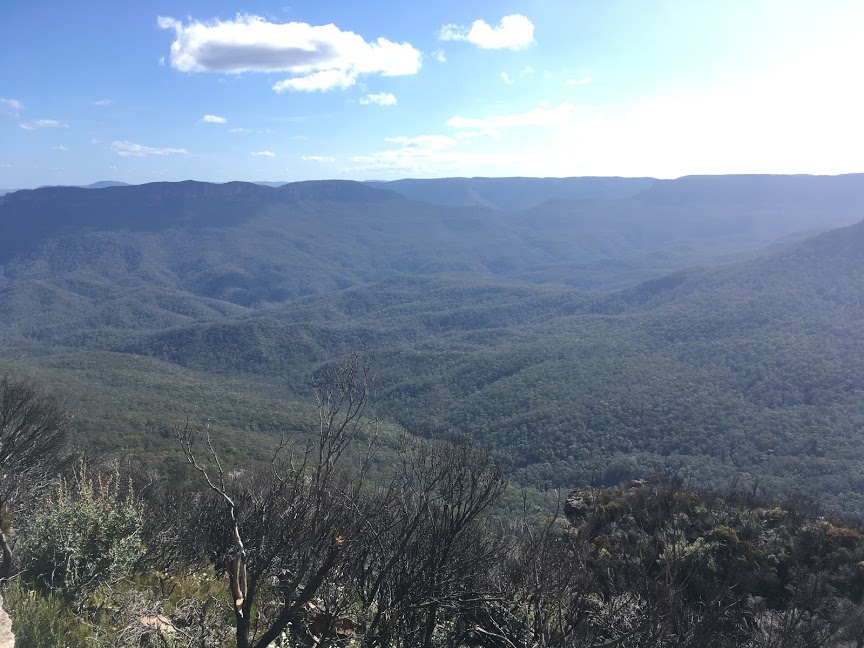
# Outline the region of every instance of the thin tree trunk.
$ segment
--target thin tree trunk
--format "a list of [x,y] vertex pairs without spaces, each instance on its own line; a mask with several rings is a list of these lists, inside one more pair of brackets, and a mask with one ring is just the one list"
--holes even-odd
[[434,632],[437,625],[437,614],[438,604],[430,606],[427,618],[426,626],[424,634],[424,639],[423,648],[432,648]]

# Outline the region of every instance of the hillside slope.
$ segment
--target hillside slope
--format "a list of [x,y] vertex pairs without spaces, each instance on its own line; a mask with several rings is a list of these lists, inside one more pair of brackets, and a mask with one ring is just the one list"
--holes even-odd
[[[685,179],[655,186],[636,197],[592,203],[554,202],[522,212],[426,205],[356,183],[301,183],[274,188],[252,185],[162,184],[89,190],[58,187],[0,197],[0,243],[5,255],[0,271],[0,354],[47,365],[57,352],[95,363],[145,356],[176,366],[231,380],[258,380],[283,387],[289,395],[305,394],[310,376],[349,352],[360,351],[375,358],[378,407],[386,418],[424,436],[469,436],[496,448],[522,481],[541,487],[566,487],[600,473],[608,484],[680,464],[706,484],[747,476],[774,490],[804,489],[847,511],[864,511],[864,482],[857,467],[864,457],[860,436],[864,414],[864,227],[858,223],[794,243],[802,228],[855,220],[861,177],[803,179],[804,188],[787,196],[784,187],[797,179]],[[667,272],[696,257],[704,263],[745,255],[773,235],[790,237],[765,256],[728,265]],[[649,279],[608,294],[574,289],[613,263],[621,266],[604,284]],[[728,185],[751,188],[735,198]],[[75,377],[75,363],[56,369]]]
[[389,418],[427,437],[467,434],[498,449],[526,483],[562,487],[600,472],[608,483],[662,469],[670,459],[693,471],[696,480],[712,484],[746,474],[775,490],[803,488],[849,510],[861,507],[864,483],[856,467],[864,456],[858,435],[864,420],[864,260],[861,250],[864,223],[816,237],[773,256],[719,268],[684,272],[608,295],[591,295],[560,287],[539,288],[465,279],[396,279],[325,296],[312,296],[269,312],[173,329],[128,339],[114,348],[121,352],[148,355],[199,370],[278,377],[297,389],[316,367],[357,349],[374,356],[379,377],[378,403]]
[[606,290],[625,287],[685,267],[751,256],[776,239],[809,229],[853,222],[856,215],[846,204],[864,190],[862,178],[847,176],[841,201],[830,188],[836,179],[808,179],[827,188],[808,202],[784,203],[771,192],[769,199],[751,190],[752,203],[730,200],[726,190],[693,189],[687,178],[648,191],[632,199],[591,202],[552,202],[517,213],[478,207],[445,207],[409,201],[397,194],[346,181],[294,183],[275,188],[245,183],[159,183],[98,189],[54,187],[0,196],[0,297],[7,306],[0,314],[3,336],[54,343],[58,335],[93,330],[158,329],[230,315],[403,275],[494,277],[522,282],[567,284],[585,290]]
[[502,178],[478,178],[405,179],[386,182],[366,182],[370,186],[394,191],[412,200],[450,206],[481,206],[507,210],[520,210],[535,207],[551,200],[585,201],[612,200],[635,195],[651,186],[655,181],[651,178],[586,177],[560,178],[532,178],[524,177]]

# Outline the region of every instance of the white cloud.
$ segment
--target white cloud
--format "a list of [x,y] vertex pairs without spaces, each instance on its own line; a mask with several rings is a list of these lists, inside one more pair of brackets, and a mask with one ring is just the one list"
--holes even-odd
[[397,99],[392,93],[379,93],[377,94],[369,94],[359,100],[359,103],[363,105],[376,104],[382,106],[392,106],[397,104]]
[[262,151],[252,152],[251,155],[254,156],[261,157],[274,158],[276,157],[275,153],[272,152],[268,150],[264,150],[266,151]]
[[336,158],[327,156],[322,156],[312,155],[310,156],[302,156],[301,159],[305,161],[308,161],[320,163],[334,163],[336,160]]
[[499,174],[506,168],[517,161],[513,156],[506,154],[488,154],[459,150],[460,142],[453,138],[441,135],[422,135],[410,137],[405,136],[386,138],[386,142],[401,146],[364,155],[351,156],[350,162],[354,165],[347,170],[351,172],[373,172],[390,176],[402,176],[406,174],[427,175],[454,174],[464,175],[464,171],[469,168],[500,169]]
[[431,150],[442,150],[451,148],[457,144],[456,140],[448,136],[440,135],[421,135],[419,136],[409,137],[401,136],[384,138],[384,141],[390,143],[396,143],[400,144],[406,148],[419,148]]
[[19,127],[26,130],[34,130],[42,128],[67,128],[68,126],[66,123],[52,119],[42,119],[33,121],[20,123]]
[[567,86],[575,86],[586,85],[592,82],[593,78],[589,75],[579,79],[570,79],[565,82]]
[[455,134],[455,138],[460,141],[476,139],[483,137],[488,137],[496,139],[501,137],[501,131],[494,129],[483,129],[481,130],[472,130],[460,131]]
[[433,58],[440,63],[446,63],[447,61],[446,55],[444,51],[439,49],[431,52]]
[[[859,115],[864,114],[864,87],[850,82],[864,57],[864,41],[860,38],[864,20],[850,25],[847,33],[835,33],[823,45],[806,49],[767,72],[735,80],[706,92],[658,96],[646,100],[618,101],[613,104],[576,108],[555,128],[508,132],[499,144],[518,157],[519,174],[535,176],[646,176],[672,178],[693,174],[764,173],[787,174],[833,174],[859,172],[864,168],[864,132]],[[491,167],[482,166],[464,169],[459,175],[493,175]]]
[[348,88],[354,84],[356,77],[347,71],[340,69],[332,69],[311,73],[305,76],[294,77],[280,81],[273,85],[272,89],[278,93],[286,91],[314,92]]
[[109,99],[100,99],[102,100],[97,100],[93,102],[94,107],[95,106],[108,106],[113,104],[113,100]]
[[52,150],[60,152],[66,152],[69,150],[66,146],[62,145],[57,145],[52,147]]
[[513,85],[519,80],[530,79],[534,77],[535,73],[534,68],[527,66],[520,70],[517,77],[515,77],[506,72],[501,72],[499,75],[506,85]]
[[227,118],[210,114],[206,114],[200,119],[201,123],[220,124],[224,124],[228,122]]
[[102,140],[94,137],[90,139],[91,144],[97,145],[102,143]]
[[160,17],[157,22],[161,28],[174,30],[177,39],[171,44],[170,63],[175,69],[186,72],[207,72],[233,74],[248,72],[288,72],[294,75],[273,85],[274,91],[323,91],[352,86],[360,75],[375,74],[394,76],[416,74],[420,67],[420,52],[408,43],[396,43],[384,38],[369,42],[357,34],[341,30],[333,24],[314,26],[301,22],[272,23],[259,16],[238,14],[234,20],[205,22],[191,21],[187,24],[169,17]]
[[0,105],[6,108],[10,112],[17,115],[21,111],[25,109],[24,104],[20,101],[16,99],[6,98],[0,97]]
[[560,125],[570,120],[577,111],[577,106],[566,102],[551,108],[542,106],[526,112],[506,115],[498,115],[485,118],[470,118],[455,116],[447,121],[446,125],[456,128],[479,129],[499,129],[526,126],[551,126]]
[[188,153],[187,149],[179,148],[166,148],[144,146],[130,141],[113,141],[110,148],[119,155],[125,157],[163,156]]
[[439,32],[439,39],[447,41],[467,41],[485,49],[500,49],[507,48],[515,50],[522,49],[534,42],[534,25],[528,18],[520,14],[512,14],[502,18],[498,26],[493,27],[481,19],[474,21],[470,28],[460,25],[450,24],[442,26]]

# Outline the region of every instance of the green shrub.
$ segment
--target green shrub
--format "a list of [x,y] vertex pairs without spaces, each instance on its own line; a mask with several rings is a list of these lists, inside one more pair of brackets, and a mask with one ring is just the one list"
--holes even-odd
[[32,590],[26,591],[14,584],[7,589],[5,601],[11,619],[16,648],[89,648],[90,627],[72,613],[61,597],[51,594],[43,595]]
[[102,585],[113,585],[127,577],[144,551],[141,535],[143,507],[135,498],[132,488],[120,489],[117,475],[89,477],[82,462],[71,481],[61,480],[55,495],[48,498],[34,520],[24,544],[24,563],[27,578],[43,591],[61,593],[67,601],[80,599]]

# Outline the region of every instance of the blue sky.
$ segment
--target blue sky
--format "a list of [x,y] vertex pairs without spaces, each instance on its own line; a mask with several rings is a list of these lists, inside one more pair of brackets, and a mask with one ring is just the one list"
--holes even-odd
[[864,8],[860,0],[723,0],[555,0],[404,3],[378,1],[279,2],[206,0],[181,2],[57,1],[6,2],[0,32],[0,187],[12,188],[113,179],[136,183],[163,180],[295,180],[321,178],[392,179],[401,177],[614,175],[667,177],[721,173],[839,173],[864,171]]

